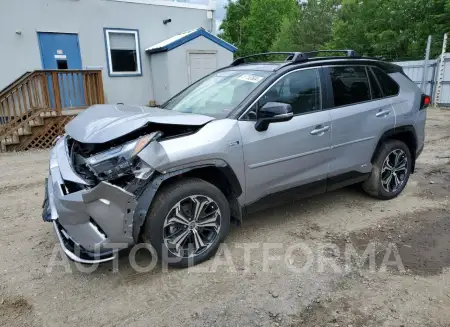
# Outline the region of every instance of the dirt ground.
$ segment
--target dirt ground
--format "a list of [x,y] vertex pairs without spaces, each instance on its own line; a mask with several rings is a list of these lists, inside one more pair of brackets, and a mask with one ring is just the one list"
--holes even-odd
[[[450,111],[429,109],[425,150],[418,161],[416,171],[402,195],[392,201],[382,202],[371,199],[354,186],[261,212],[248,218],[241,227],[233,229],[221,254],[193,269],[165,269],[159,265],[150,272],[137,272],[131,266],[126,255],[122,256],[115,267],[110,263],[101,265],[92,273],[80,272],[75,265],[59,255],[59,247],[51,225],[41,220],[41,208],[44,188],[43,182],[48,170],[48,151],[0,155],[0,326],[7,326],[225,326],[355,326],[450,326],[450,177]],[[140,251],[135,260],[142,267],[151,262],[151,255]],[[256,247],[245,255],[244,246]],[[369,255],[367,260],[359,258],[364,252]]]

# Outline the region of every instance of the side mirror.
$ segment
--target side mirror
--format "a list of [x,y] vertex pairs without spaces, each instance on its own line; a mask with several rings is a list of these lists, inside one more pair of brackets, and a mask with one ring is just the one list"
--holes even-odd
[[277,102],[267,102],[257,113],[257,121],[254,128],[258,131],[263,131],[267,130],[270,123],[284,122],[292,119],[294,115],[293,114],[291,105],[283,103]]

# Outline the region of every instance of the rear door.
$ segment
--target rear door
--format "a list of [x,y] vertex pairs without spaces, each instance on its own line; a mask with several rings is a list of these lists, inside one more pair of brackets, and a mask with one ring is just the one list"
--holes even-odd
[[330,188],[342,185],[332,185],[351,178],[355,178],[371,171],[371,159],[379,139],[385,131],[395,126],[395,113],[391,105],[390,99],[384,97],[371,71],[365,66],[333,66],[325,68],[330,93],[329,100],[330,114],[332,122],[332,146],[331,155],[333,159],[330,165]]
[[[320,68],[310,68],[289,72],[279,79],[263,93],[246,114],[239,122],[243,145],[246,176],[246,205],[270,194],[270,201],[279,202],[271,195],[283,191],[287,191],[280,194],[279,200],[302,195],[305,190],[310,193],[323,192],[326,188],[326,179],[329,169],[331,137],[330,115],[328,111],[322,111],[321,98]],[[295,116],[290,121],[270,124],[266,131],[260,132],[255,129],[255,118],[259,109],[267,102],[281,102],[291,104]],[[292,189],[304,185],[309,187]]]

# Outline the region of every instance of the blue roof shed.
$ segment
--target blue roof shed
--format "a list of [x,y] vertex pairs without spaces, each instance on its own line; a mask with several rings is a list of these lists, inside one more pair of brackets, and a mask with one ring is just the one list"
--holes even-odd
[[155,44],[149,47],[145,50],[149,55],[151,69],[153,93],[157,104],[161,104],[171,97],[198,80],[220,68],[229,65],[233,60],[233,55],[237,48],[233,45],[214,35],[202,28],[197,28],[171,37]]

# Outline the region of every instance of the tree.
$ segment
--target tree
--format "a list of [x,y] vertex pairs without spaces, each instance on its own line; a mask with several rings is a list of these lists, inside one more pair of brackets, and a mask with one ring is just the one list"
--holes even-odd
[[250,14],[248,18],[248,31],[248,38],[247,51],[251,53],[257,53],[269,51],[279,32],[283,21],[290,16],[297,10],[298,6],[297,2],[294,0],[252,0],[250,7]]
[[362,54],[372,56],[380,56],[390,59],[416,59],[423,58],[428,34],[433,35],[433,41],[431,55],[435,56],[440,52],[439,48],[442,43],[442,37],[450,23],[450,18],[448,8],[448,0],[380,0],[376,1],[370,0],[344,0],[333,25],[332,39],[327,46],[334,48],[350,48],[356,50]]
[[221,37],[238,47],[237,55],[240,56],[256,53],[269,51],[275,39],[279,32],[284,18],[292,13],[298,6],[296,0],[242,0],[232,1],[230,0],[226,6],[226,15],[224,20],[221,25],[220,29],[222,32]]
[[340,0],[309,0],[300,4],[292,15],[286,17],[283,22],[281,29],[272,47],[273,51],[307,51],[323,49],[325,44],[331,40],[332,36],[332,22],[336,15],[340,4]]
[[260,52],[273,51],[307,51],[317,49],[354,49],[363,55],[378,56],[394,60],[423,59],[428,35],[433,35],[431,57],[436,57],[441,51],[443,34],[450,31],[450,0],[229,0],[226,9],[226,16],[221,26],[223,38],[237,46],[239,56]]
[[218,35],[225,40],[235,45],[238,49],[237,55],[242,55],[248,41],[246,22],[250,13],[250,6],[251,0],[239,0],[235,1],[229,0],[228,4],[225,6],[226,12],[224,19],[221,24],[220,29],[221,33]]

